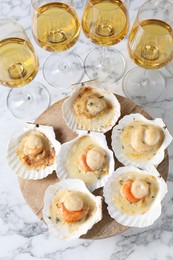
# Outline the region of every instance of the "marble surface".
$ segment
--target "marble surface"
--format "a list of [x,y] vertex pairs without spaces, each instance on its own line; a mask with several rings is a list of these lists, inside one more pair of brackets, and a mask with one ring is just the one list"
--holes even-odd
[[[24,127],[25,121],[14,118],[7,109],[6,104],[6,100],[9,89],[1,86],[0,89],[0,116],[1,120],[0,135],[0,234],[0,260],[34,260],[39,259],[46,260],[50,259],[55,260],[81,260],[79,259],[92,260],[96,259],[105,260],[134,260],[138,259],[143,260],[169,260],[173,259],[173,143],[169,148],[169,155],[170,163],[168,179],[168,193],[163,201],[163,207],[162,214],[158,220],[150,227],[141,229],[133,228],[117,236],[101,240],[87,240],[81,239],[69,242],[59,240],[49,233],[46,225],[37,219],[25,201],[20,190],[17,178],[7,164],[5,156],[6,145],[10,138]],[[45,60],[50,54],[44,51],[36,45],[32,37],[31,30],[30,0],[0,0],[0,18],[7,17],[15,19],[21,23],[27,32],[38,54],[40,61],[40,68],[36,79],[44,84],[50,92],[52,104],[67,94],[65,87],[62,93],[47,84],[43,78],[42,67]],[[161,70],[166,80],[166,87],[164,95],[156,102],[145,104],[143,108],[154,117],[162,117],[173,135],[173,122],[172,118],[173,108],[173,63]],[[81,31],[80,39],[71,51],[74,51],[84,60],[88,52],[95,48],[94,44],[88,42]],[[114,47],[124,55],[127,64],[126,71],[135,66],[128,56],[126,46],[127,42],[127,38]],[[139,7],[144,1],[140,0],[131,0],[129,9],[131,25]],[[112,92],[124,95],[122,89],[121,80],[111,85]],[[74,0],[78,12],[80,17],[84,6],[84,1]],[[83,80],[88,80],[85,75]]]

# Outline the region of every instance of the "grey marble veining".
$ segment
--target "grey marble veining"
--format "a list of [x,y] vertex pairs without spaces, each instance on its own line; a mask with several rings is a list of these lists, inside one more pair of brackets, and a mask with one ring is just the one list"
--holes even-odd
[[[136,228],[132,228],[117,236],[101,240],[86,240],[82,239],[68,242],[59,240],[49,233],[46,225],[37,218],[26,203],[23,197],[16,177],[7,164],[5,156],[5,152],[7,143],[10,138],[24,127],[25,122],[17,119],[11,115],[6,106],[6,99],[9,89],[1,86],[0,89],[0,115],[1,119],[0,142],[0,237],[0,260],[35,260],[39,259],[46,260],[50,259],[53,260],[93,260],[97,259],[104,260],[173,260],[173,143],[169,148],[169,155],[170,163],[168,179],[168,193],[163,201],[163,207],[162,214],[158,220],[150,227],[141,229]],[[29,36],[38,54],[40,61],[40,68],[36,79],[44,84],[48,89],[51,95],[51,102],[52,104],[66,95],[68,91],[64,87],[64,91],[57,90],[47,84],[44,79],[42,73],[42,67],[45,60],[50,54],[44,51],[34,42],[31,31],[30,0],[0,0],[0,17],[7,17],[15,19],[23,25]],[[159,71],[165,76],[166,82],[166,87],[164,95],[156,102],[144,104],[144,109],[154,117],[162,117],[173,135],[173,62]],[[88,52],[94,49],[95,45],[89,42],[81,31],[81,35],[78,42],[72,49],[84,60]],[[134,63],[130,59],[127,53],[127,38],[114,47],[124,55],[126,62],[126,71],[134,67]],[[131,0],[129,9],[131,26],[133,22],[139,7],[144,1]],[[111,90],[117,94],[124,95],[122,89],[122,80],[110,85]],[[84,6],[84,1],[74,0],[74,2],[80,17]],[[89,80],[85,75],[83,80]]]

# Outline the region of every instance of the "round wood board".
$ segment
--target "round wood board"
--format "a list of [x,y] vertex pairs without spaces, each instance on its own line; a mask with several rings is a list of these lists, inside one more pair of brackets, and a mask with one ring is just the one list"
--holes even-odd
[[[48,186],[55,183],[59,181],[54,172],[46,178],[39,180],[27,180],[20,178],[18,178],[21,190],[26,201],[39,219],[43,220],[42,213],[44,194],[45,191]],[[48,108],[44,113],[39,116],[35,123],[53,126],[56,135],[56,139],[62,143],[69,141],[77,136],[75,132],[71,131],[67,126],[62,116],[61,107],[65,99],[62,99]],[[98,239],[110,237],[120,233],[128,229],[128,227],[122,226],[109,216],[107,209],[107,206],[103,198],[103,216],[102,220],[93,226],[87,233],[87,234],[82,236],[82,238],[93,239]],[[125,115],[132,113],[139,113],[145,116],[146,118],[151,119],[151,116],[148,114],[140,107],[128,99],[118,95],[116,96],[121,105],[121,118]],[[166,180],[168,172],[168,163],[169,163],[167,150],[165,153],[165,157],[161,164],[157,168],[161,175]],[[106,133],[106,136],[109,148],[111,149],[111,131]],[[96,195],[102,195],[102,187],[92,192]],[[123,165],[115,158],[115,162],[116,168],[117,168]]]

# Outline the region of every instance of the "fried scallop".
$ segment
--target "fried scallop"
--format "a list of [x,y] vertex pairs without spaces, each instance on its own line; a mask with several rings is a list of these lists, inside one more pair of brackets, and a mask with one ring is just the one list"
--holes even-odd
[[102,197],[98,196],[94,196],[86,187],[83,181],[76,179],[66,179],[48,187],[45,193],[44,202],[43,213],[43,217],[48,226],[50,231],[54,233],[59,239],[67,240],[79,238],[81,235],[86,234],[88,230],[92,228],[93,225],[102,219]]
[[52,126],[46,126],[35,124],[27,123],[25,128],[23,132],[16,137],[11,139],[7,148],[7,159],[10,166],[15,173],[19,176],[26,179],[40,179],[45,177],[51,173],[56,170],[56,163],[57,159],[56,158],[61,146],[59,142],[55,138],[55,134]]
[[106,132],[111,129],[118,119],[120,115],[120,104],[114,94],[106,90],[89,86],[85,86],[83,87],[77,87],[70,97],[68,97],[66,101],[64,101],[62,108],[63,116],[69,128],[75,131],[78,129],[95,131],[102,132]]
[[104,188],[104,194],[105,200],[108,205],[108,211],[111,217],[121,224],[127,226],[143,227],[148,226],[153,224],[156,219],[160,216],[161,212],[161,202],[163,198],[167,192],[167,185],[154,166],[146,170],[141,170],[135,167],[131,166],[126,166],[117,169],[114,173],[108,180]]
[[54,164],[55,160],[55,148],[54,148],[49,140],[43,132],[38,131],[32,130],[34,131],[30,131],[22,138],[18,148],[16,152],[20,159],[27,169],[39,170],[48,166]]
[[73,106],[74,111],[77,116],[83,117],[87,119],[98,118],[96,117],[101,116],[109,110],[113,109],[112,108],[112,103],[105,99],[103,95],[101,96],[99,92],[93,91],[93,89],[89,87],[87,87],[80,91],[80,94],[76,97],[74,101]]

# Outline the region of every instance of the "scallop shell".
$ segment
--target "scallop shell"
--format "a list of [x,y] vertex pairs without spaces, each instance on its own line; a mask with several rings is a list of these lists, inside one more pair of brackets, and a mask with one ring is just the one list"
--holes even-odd
[[[105,199],[105,200],[108,205],[108,211],[111,217],[113,218],[119,223],[125,226],[134,227],[145,227],[153,224],[156,219],[158,219],[161,213],[161,202],[167,192],[167,185],[154,166],[153,166],[147,170],[141,170],[135,167],[131,166],[127,166],[119,168],[118,168],[107,182],[104,188],[103,192]],[[125,214],[119,210],[118,209],[113,201],[113,197],[116,192],[115,188],[113,184],[116,180],[122,173],[126,173],[129,174],[126,172],[136,172],[140,174],[145,174],[154,176],[157,180],[159,184],[159,191],[151,207],[145,214],[141,214],[135,215],[134,216]]]
[[[72,93],[64,102],[62,106],[62,109],[63,117],[66,123],[71,130],[75,131],[78,129],[95,131],[104,133],[111,129],[115,124],[120,116],[120,104],[116,97],[112,92],[96,87],[91,87],[90,85],[86,86],[87,85],[82,86],[78,85],[80,86],[76,86],[75,90]],[[75,99],[79,94],[81,90],[88,87],[91,88],[102,96],[103,96],[113,105],[114,109],[114,111],[111,122],[110,122],[109,126],[105,127],[104,124],[103,119],[101,118],[85,119],[86,124],[88,124],[88,127],[87,125],[83,125],[84,123],[79,121],[76,116],[74,112],[73,105],[73,103]]]
[[[53,185],[51,185],[46,189],[45,193],[44,202],[43,213],[43,217],[48,226],[50,232],[54,233],[59,239],[67,240],[76,239],[80,237],[81,235],[86,234],[88,230],[92,228],[93,225],[102,219],[102,197],[98,196],[94,196],[87,188],[83,181],[82,181],[78,179],[65,179]],[[92,215],[84,222],[80,224],[78,229],[72,230],[71,231],[68,224],[66,224],[62,225],[61,221],[56,224],[53,223],[50,218],[50,206],[51,202],[60,190],[72,190],[82,192],[86,194],[95,202],[96,208],[96,209]]]
[[[131,114],[123,117],[115,127],[113,128],[112,133],[111,140],[112,138],[112,148],[114,152],[115,155],[120,162],[125,165],[130,165],[145,169],[146,169],[152,165],[157,166],[164,158],[164,150],[166,149],[173,139],[168,130],[166,126],[161,118],[157,118],[153,120],[149,120],[144,117],[143,115],[139,114]],[[162,144],[156,153],[150,160],[146,161],[141,161],[139,162],[132,160],[126,156],[125,155],[120,140],[120,134],[122,129],[126,126],[133,122],[135,120],[142,121],[148,124],[150,124],[158,126],[163,130],[165,136],[164,140]]]
[[[105,134],[99,133],[94,132],[86,133],[86,131],[78,131],[79,136],[70,141],[63,144],[62,145],[60,150],[59,155],[57,159],[57,169],[56,174],[57,172],[57,176],[60,180],[64,179],[69,178],[69,174],[66,169],[65,170],[64,164],[68,157],[69,152],[71,151],[74,144],[84,136],[88,136],[92,138],[97,144],[98,145],[104,149],[108,158],[109,168],[108,174],[104,175],[94,183],[90,185],[87,185],[87,183],[85,183],[90,191],[93,191],[98,188],[103,187],[107,180],[109,176],[113,173],[115,165],[114,159],[113,156],[113,152],[108,148],[105,136],[103,135]],[[84,182],[84,178],[83,180],[81,175],[81,178]]]
[[58,153],[60,149],[61,145],[55,138],[55,134],[52,126],[47,126],[29,123],[26,123],[26,125],[23,131],[20,135],[17,136],[12,138],[9,143],[7,148],[6,155],[8,163],[12,170],[16,173],[18,177],[21,177],[25,179],[34,179],[32,180],[40,179],[44,178],[56,170],[56,159],[55,159],[55,163],[51,165],[39,170],[27,169],[16,154],[16,151],[21,140],[27,133],[34,130],[37,131],[42,132],[49,140],[55,149],[55,158]]

